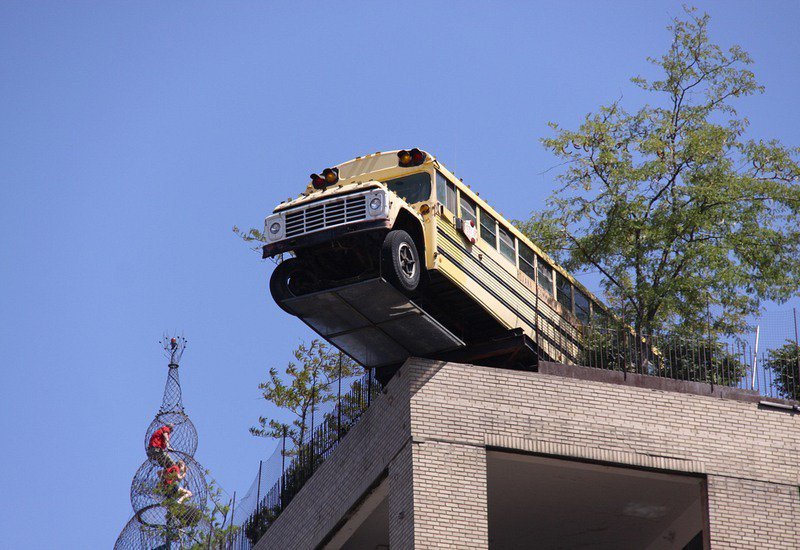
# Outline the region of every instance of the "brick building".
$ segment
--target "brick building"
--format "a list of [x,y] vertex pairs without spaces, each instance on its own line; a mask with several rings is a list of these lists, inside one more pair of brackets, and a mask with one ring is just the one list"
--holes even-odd
[[413,359],[401,368],[370,408],[259,541],[255,549],[282,549],[531,548],[656,549],[800,548],[800,419],[795,408],[764,405],[755,393],[652,378],[542,363],[537,373]]

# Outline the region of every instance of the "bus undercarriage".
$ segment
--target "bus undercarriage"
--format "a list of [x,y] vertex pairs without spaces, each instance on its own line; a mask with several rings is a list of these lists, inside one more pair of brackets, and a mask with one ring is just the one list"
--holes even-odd
[[[471,300],[454,284],[435,270],[427,271],[418,289],[410,293],[403,292],[387,281],[381,270],[382,264],[364,251],[379,249],[375,245],[364,247],[362,242],[350,248],[335,242],[329,243],[329,249],[299,251],[297,259],[311,272],[297,276],[307,278],[305,282],[296,281],[293,291],[282,294],[273,290],[273,296],[280,307],[299,318],[313,330],[366,368],[375,368],[377,378],[385,383],[407,358],[416,357],[519,369],[534,369],[537,362],[536,344],[520,330],[509,330]],[[324,270],[333,270],[337,277],[323,277]],[[314,262],[306,261],[305,257],[314,257]]]

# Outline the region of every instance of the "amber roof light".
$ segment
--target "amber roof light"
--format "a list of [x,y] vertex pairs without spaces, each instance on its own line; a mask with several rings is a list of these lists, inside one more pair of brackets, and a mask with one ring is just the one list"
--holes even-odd
[[335,167],[333,168],[327,168],[322,172],[322,176],[328,185],[333,185],[339,181],[339,169]]
[[312,185],[314,189],[321,190],[325,189],[328,184],[325,179],[321,176],[315,173],[310,175]]
[[404,167],[420,166],[426,159],[428,155],[417,148],[410,150],[402,150],[397,153],[399,161],[399,166]]

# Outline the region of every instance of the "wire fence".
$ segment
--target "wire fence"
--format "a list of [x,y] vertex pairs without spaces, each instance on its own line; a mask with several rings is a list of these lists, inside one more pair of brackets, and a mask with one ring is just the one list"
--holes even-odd
[[276,449],[268,459],[259,463],[259,472],[248,491],[235,505],[233,512],[233,523],[240,527],[225,545],[225,550],[249,550],[267,530],[269,526],[288,505],[312,475],[330,455],[345,435],[357,422],[382,389],[371,372],[351,381],[344,391],[339,391],[332,410],[322,415],[319,423],[312,424],[307,434],[299,445],[294,445],[286,435],[280,440]]
[[259,501],[273,484],[281,477],[283,462],[282,450],[280,442],[269,457],[264,460],[259,461],[258,468],[258,473],[254,478],[248,490],[241,496],[237,498],[232,520],[233,524],[239,526],[243,525],[256,510]]

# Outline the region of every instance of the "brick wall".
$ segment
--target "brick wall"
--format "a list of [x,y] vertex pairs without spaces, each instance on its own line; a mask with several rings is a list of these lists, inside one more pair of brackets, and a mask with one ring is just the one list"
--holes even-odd
[[800,548],[800,498],[800,416],[774,410],[760,409],[756,403],[617,385],[550,375],[413,359],[402,368],[379,399],[266,534],[257,548],[313,548],[328,536],[373,482],[387,473],[389,481],[390,536],[393,549],[446,547],[483,548],[487,546],[485,447],[490,447],[707,475],[712,548]]
[[549,448],[555,450],[554,454],[640,466],[715,474],[794,485],[800,485],[800,416],[769,409],[760,409],[755,403],[600,383],[532,373],[453,364],[443,368],[432,362],[415,360],[404,367],[429,380],[413,397],[411,403],[412,432],[415,440],[435,439],[480,445],[488,444],[543,453]]
[[800,416],[771,409],[760,409],[756,403],[623,386],[523,372],[450,364],[444,366],[428,361],[415,360],[406,365],[407,377],[427,379],[411,399],[412,433],[415,441],[434,441],[497,447],[543,454],[694,473],[709,475],[709,517],[713,548],[800,548]]
[[708,483],[712,548],[717,549],[767,548],[774,549],[778,548],[795,549],[800,548],[800,500],[797,486],[720,476],[708,476]]
[[394,548],[414,548],[415,524],[413,470],[413,447],[412,442],[408,440],[401,451],[397,454],[389,466],[389,520],[390,542]]
[[486,456],[485,448],[467,445],[433,441],[413,444],[414,472],[414,493],[415,541],[417,548],[435,548],[484,549],[488,547]]

